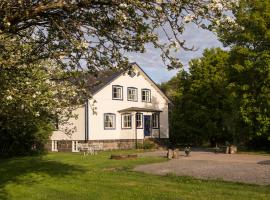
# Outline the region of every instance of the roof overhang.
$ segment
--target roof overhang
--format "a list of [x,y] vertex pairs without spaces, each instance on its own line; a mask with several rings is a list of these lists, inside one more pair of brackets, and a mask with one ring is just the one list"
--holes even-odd
[[124,109],[117,111],[121,113],[128,112],[161,112],[163,111],[158,109],[152,108],[145,108],[135,107],[132,107]]

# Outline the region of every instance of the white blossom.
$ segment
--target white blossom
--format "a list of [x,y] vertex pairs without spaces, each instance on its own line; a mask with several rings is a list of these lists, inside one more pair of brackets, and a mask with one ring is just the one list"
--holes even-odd
[[12,100],[13,98],[13,97],[9,95],[9,96],[6,97],[7,100]]
[[235,21],[232,17],[228,16],[226,16],[225,20],[229,23],[234,23]]
[[121,3],[119,6],[122,8],[127,8],[127,4],[125,3]]
[[223,5],[221,3],[217,3],[215,6],[216,9],[220,11],[223,9]]
[[50,84],[51,81],[48,79],[46,79],[45,83],[48,84]]
[[60,55],[59,58],[60,60],[61,58],[61,60],[65,58],[65,56],[64,55]]
[[191,14],[187,15],[184,17],[184,21],[187,23],[192,21],[195,17],[195,15],[189,15]]
[[39,112],[35,112],[35,116],[38,117],[40,116],[40,113]]
[[87,42],[83,42],[82,45],[83,48],[88,48],[89,44]]

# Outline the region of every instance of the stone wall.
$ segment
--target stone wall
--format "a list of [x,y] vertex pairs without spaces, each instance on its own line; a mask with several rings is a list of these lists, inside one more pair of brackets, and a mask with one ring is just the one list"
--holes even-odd
[[[125,149],[134,149],[136,145],[136,140],[132,139],[124,139],[120,140],[90,140],[85,143],[91,144],[101,144],[101,145],[103,148],[103,150]],[[72,150],[72,141],[70,140],[58,140],[57,143],[58,152],[71,152]],[[48,151],[51,151],[51,141],[48,141],[48,142],[45,146]],[[143,143],[143,140],[137,140],[137,143]],[[86,142],[84,141],[77,141],[80,143],[84,143]]]

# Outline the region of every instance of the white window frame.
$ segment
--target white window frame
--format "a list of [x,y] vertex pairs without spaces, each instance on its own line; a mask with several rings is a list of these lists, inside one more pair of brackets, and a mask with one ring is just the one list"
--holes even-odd
[[52,150],[51,148],[52,152],[58,152],[58,141],[54,140],[52,140]]
[[131,129],[132,127],[132,114],[128,113],[124,114],[122,114],[122,129]]
[[[127,100],[130,101],[138,101],[138,93],[137,90],[138,92],[137,88],[132,87],[128,87],[127,90]],[[130,90],[132,92],[130,95]]]
[[[143,128],[143,113],[136,113],[136,128],[138,129],[139,128]],[[138,122],[140,122],[140,126],[138,126]],[[138,117],[139,115],[139,119]]]
[[79,152],[78,143],[78,141],[72,141],[72,152]]
[[[151,102],[151,90],[147,89],[142,89],[141,93],[142,97],[140,98],[142,98],[142,102]],[[142,94],[145,92],[145,95]],[[144,98],[145,96],[145,100]]]
[[[116,115],[113,113],[105,113],[104,116],[104,129],[107,130],[111,130],[116,128]],[[107,122],[106,119],[107,121],[107,116],[108,116],[110,120],[111,117],[112,126],[107,126],[108,124],[106,123],[110,123],[109,119]]]
[[[118,85],[113,85],[112,88],[112,99],[115,100],[123,100],[123,87]],[[116,97],[113,95],[118,93],[117,92],[114,91],[114,89],[118,89],[118,92],[120,91],[119,96],[120,97]]]
[[155,129],[159,129],[159,114],[158,113],[154,113],[152,116],[152,128]]

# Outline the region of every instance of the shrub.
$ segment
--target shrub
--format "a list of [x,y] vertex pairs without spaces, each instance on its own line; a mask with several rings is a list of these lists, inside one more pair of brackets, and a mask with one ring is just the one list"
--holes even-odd
[[153,149],[155,147],[155,143],[151,141],[147,140],[146,139],[143,143],[143,149]]
[[22,115],[12,116],[0,116],[1,125],[0,128],[0,157],[7,157],[27,155],[44,152],[44,145],[48,140],[53,130],[53,126],[48,122],[32,116],[30,114],[20,113]]

